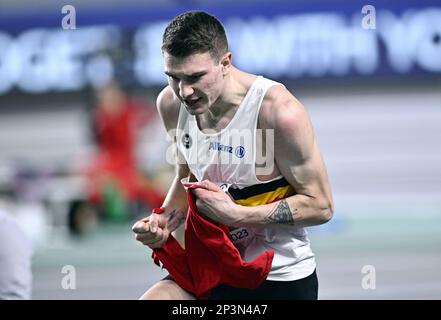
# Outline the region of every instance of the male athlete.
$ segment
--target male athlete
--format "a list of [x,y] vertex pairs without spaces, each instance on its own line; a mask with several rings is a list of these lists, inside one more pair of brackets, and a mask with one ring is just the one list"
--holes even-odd
[[[186,192],[181,182],[183,178],[196,179],[201,188],[193,190],[198,211],[207,217],[230,227],[232,238],[244,260],[249,261],[268,249],[274,249],[274,257],[268,278],[257,289],[245,289],[222,285],[212,290],[212,299],[318,299],[318,289],[315,259],[304,227],[326,223],[333,216],[333,202],[325,166],[309,118],[302,104],[280,83],[239,70],[232,65],[232,54],[229,50],[224,28],[216,18],[204,12],[187,12],[173,19],[164,31],[162,50],[168,84],[157,97],[157,107],[166,129],[176,142],[178,158],[175,177],[163,204],[164,212],[139,221],[133,227],[137,240],[153,249],[161,247],[173,231],[175,235],[185,220],[188,207]],[[194,299],[193,295],[181,288],[169,275],[145,292],[141,299]]]

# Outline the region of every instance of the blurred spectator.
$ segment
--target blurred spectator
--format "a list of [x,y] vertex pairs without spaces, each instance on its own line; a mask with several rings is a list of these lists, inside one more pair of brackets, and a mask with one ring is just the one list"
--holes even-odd
[[4,211],[0,207],[0,300],[19,300],[31,298],[32,278],[31,264],[32,250],[31,244],[28,240],[23,232],[15,221]]
[[[148,105],[143,104],[130,97],[116,82],[111,82],[96,91],[96,105],[92,115],[93,126],[95,137],[97,152],[86,172],[89,181],[88,200],[95,208],[99,208],[103,218],[113,221],[124,221],[137,212],[133,212],[137,204],[141,204],[149,209],[161,206],[164,197],[162,192],[151,183],[149,178],[139,170],[136,159],[136,149],[138,141],[138,134],[140,129],[150,124],[155,114],[155,109]],[[78,225],[90,220],[91,214],[90,207],[76,203],[75,206],[80,210],[70,210],[70,222],[71,230],[83,230]],[[83,218],[77,216],[80,212]]]

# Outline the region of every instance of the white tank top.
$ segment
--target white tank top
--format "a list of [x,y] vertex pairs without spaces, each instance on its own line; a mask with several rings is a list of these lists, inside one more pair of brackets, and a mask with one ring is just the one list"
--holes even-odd
[[[281,84],[259,76],[252,84],[232,119],[226,127],[220,131],[208,134],[204,133],[199,129],[195,116],[189,114],[185,107],[181,105],[178,121],[176,135],[178,148],[184,157],[192,173],[198,181],[207,179],[217,184],[230,193],[237,203],[244,205],[256,205],[268,203],[290,195],[292,188],[282,176],[263,182],[256,177],[256,141],[257,123],[259,112],[264,96],[270,87]],[[234,243],[241,253],[243,259],[250,261],[266,250],[273,249],[275,253],[271,270],[267,279],[278,281],[288,281],[300,279],[312,274],[316,266],[315,260],[305,228],[274,224],[257,227],[238,228],[231,232]]]

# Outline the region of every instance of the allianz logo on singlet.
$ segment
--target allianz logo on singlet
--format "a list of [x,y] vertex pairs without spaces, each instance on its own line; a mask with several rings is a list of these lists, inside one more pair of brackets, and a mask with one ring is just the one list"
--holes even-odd
[[226,152],[233,154],[233,152],[239,158],[243,158],[245,154],[245,148],[242,146],[238,146],[234,148],[233,146],[225,145],[218,142],[210,142],[209,146],[209,150],[213,150],[217,151]]
[[[196,128],[192,131],[177,129],[170,130],[167,139],[173,139],[173,143],[169,147],[166,152],[166,159],[167,163],[174,165],[178,160],[178,164],[185,164],[189,165],[196,170],[207,167],[218,165],[254,165],[257,175],[266,175],[271,174],[274,170],[275,163],[274,152],[274,129],[227,129],[221,132],[222,133],[207,131],[202,135]],[[224,166],[218,170],[226,170]],[[180,152],[175,152],[177,147]]]

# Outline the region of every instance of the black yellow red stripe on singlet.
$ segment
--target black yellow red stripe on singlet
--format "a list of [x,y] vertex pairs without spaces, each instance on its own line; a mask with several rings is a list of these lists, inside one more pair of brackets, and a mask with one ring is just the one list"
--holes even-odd
[[248,206],[256,206],[271,203],[285,198],[295,194],[294,188],[282,177],[280,179],[266,183],[258,184],[247,187],[240,189],[229,188],[229,192],[237,204]]

